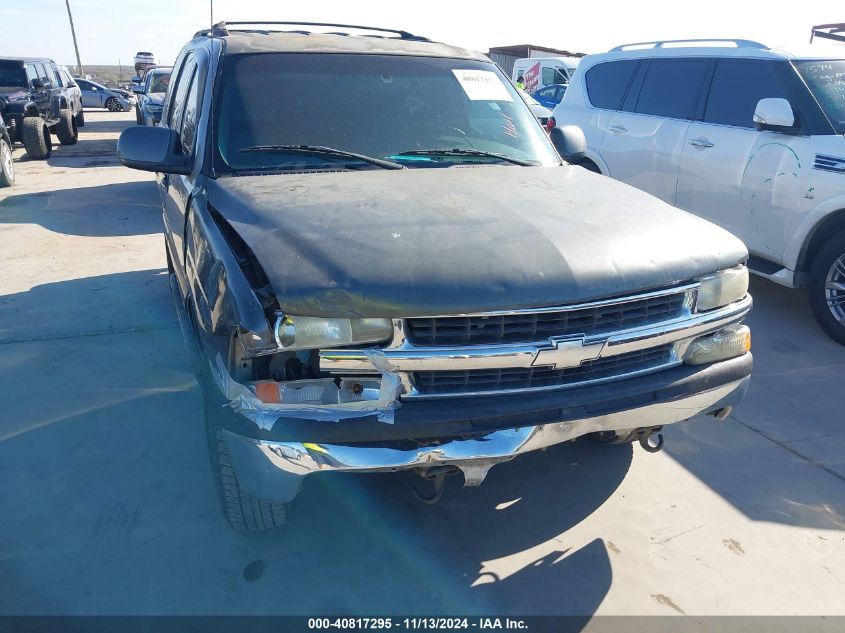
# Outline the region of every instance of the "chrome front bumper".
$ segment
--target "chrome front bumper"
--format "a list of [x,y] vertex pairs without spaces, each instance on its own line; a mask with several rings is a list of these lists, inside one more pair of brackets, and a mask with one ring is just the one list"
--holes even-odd
[[224,437],[235,464],[240,485],[249,492],[262,498],[284,502],[293,499],[303,478],[311,473],[333,471],[386,472],[443,465],[455,466],[462,470],[466,485],[479,485],[493,465],[511,460],[517,455],[561,443],[589,433],[601,431],[616,431],[675,423],[702,414],[715,412],[738,403],[746,391],[750,375],[715,388],[668,401],[589,418],[497,431],[472,439],[454,439],[438,445],[404,450],[392,448],[257,440],[223,430]]

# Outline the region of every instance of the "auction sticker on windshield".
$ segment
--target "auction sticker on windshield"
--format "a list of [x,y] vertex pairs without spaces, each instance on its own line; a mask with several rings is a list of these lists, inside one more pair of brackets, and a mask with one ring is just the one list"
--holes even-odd
[[455,76],[470,100],[513,101],[506,87],[496,73],[490,71],[472,70],[461,70],[453,69],[452,71]]

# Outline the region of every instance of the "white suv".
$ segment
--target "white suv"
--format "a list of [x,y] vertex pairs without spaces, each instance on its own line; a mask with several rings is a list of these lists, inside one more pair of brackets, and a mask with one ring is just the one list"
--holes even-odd
[[550,124],[575,124],[583,129],[589,146],[582,166],[631,184],[683,209],[719,224],[744,240],[751,254],[749,268],[769,279],[791,287],[807,286],[813,312],[826,333],[845,345],[845,102],[845,59],[801,59],[747,40],[706,40],[630,44],[583,58]]

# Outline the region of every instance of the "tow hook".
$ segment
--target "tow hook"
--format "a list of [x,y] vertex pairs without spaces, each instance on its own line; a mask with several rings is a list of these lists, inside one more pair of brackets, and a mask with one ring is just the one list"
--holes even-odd
[[658,432],[662,430],[662,426],[657,426],[638,429],[639,442],[641,447],[646,451],[650,453],[658,453],[663,447],[664,443],[664,439],[661,433]]
[[417,471],[421,477],[432,482],[432,493],[428,496],[424,495],[414,488],[412,488],[412,494],[421,501],[428,504],[434,504],[438,502],[442,496],[445,488],[445,476],[458,473],[458,469],[453,466],[436,466],[426,469],[421,469]]

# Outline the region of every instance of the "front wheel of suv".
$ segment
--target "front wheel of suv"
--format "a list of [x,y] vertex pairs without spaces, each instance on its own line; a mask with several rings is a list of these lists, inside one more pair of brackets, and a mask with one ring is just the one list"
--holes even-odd
[[4,138],[0,138],[0,187],[7,187],[13,185],[15,181],[15,176],[14,165],[11,148]]
[[27,117],[23,119],[21,137],[28,156],[32,159],[37,159],[37,160],[49,158],[52,152],[52,139],[48,128],[44,122],[40,117]]
[[845,232],[841,232],[829,240],[816,255],[810,269],[807,287],[810,305],[816,319],[825,332],[839,343],[845,345]]
[[244,532],[256,532],[284,526],[287,522],[290,504],[270,501],[258,498],[244,490],[241,486],[222,433],[216,429],[208,428],[209,450],[213,475],[224,516],[233,529]]
[[55,126],[57,137],[62,145],[72,145],[76,143],[78,139],[78,134],[77,123],[70,109],[61,109],[59,115],[59,123]]

